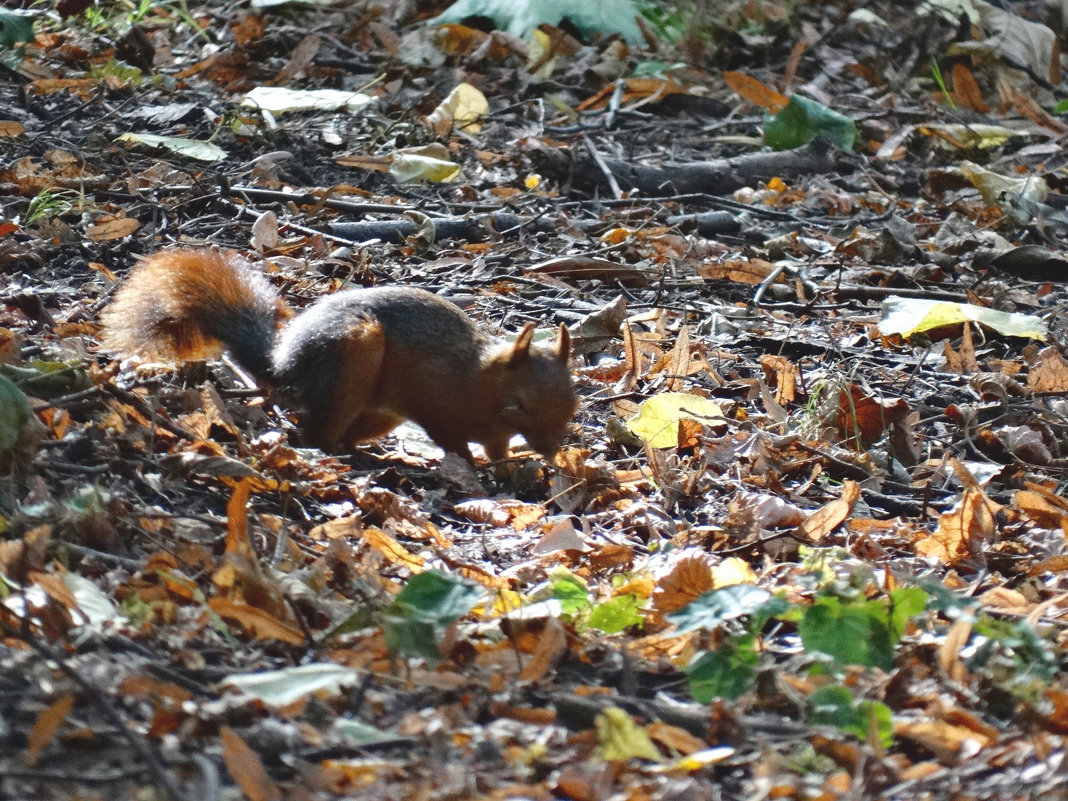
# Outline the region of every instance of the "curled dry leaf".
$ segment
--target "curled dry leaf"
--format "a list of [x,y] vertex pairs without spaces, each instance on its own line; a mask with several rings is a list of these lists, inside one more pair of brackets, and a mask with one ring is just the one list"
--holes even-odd
[[969,488],[964,491],[961,502],[952,510],[941,515],[938,530],[915,543],[915,549],[918,555],[935,557],[948,564],[953,564],[971,555],[980,553],[985,545],[993,539],[997,525],[997,515],[1002,507],[992,501],[980,490]]
[[844,481],[842,492],[840,497],[826,504],[803,521],[798,527],[798,532],[800,536],[815,542],[821,539],[850,518],[854,507],[860,496],[860,485],[856,482],[848,479]]
[[651,597],[652,608],[665,613],[675,611],[685,606],[704,593],[714,588],[713,570],[718,560],[711,554],[693,551],[687,551],[677,558],[668,573],[658,580]]

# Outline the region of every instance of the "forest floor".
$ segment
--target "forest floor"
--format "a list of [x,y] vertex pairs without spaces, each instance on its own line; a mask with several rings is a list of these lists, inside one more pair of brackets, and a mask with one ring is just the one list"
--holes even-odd
[[[63,0],[52,11],[0,18],[0,798],[499,799],[1068,798],[1064,740],[1068,732],[1068,497],[1067,203],[1060,61],[1065,29],[1046,4],[961,2],[955,16],[935,4],[766,2],[645,4],[640,24],[627,20],[630,3],[576,3],[579,29],[528,16],[562,4],[515,0],[512,33],[427,23],[445,3],[245,4],[165,2],[137,7]],[[301,444],[301,409],[253,383],[229,359],[178,366],[101,349],[101,313],[139,257],[177,244],[242,252],[297,310],[339,288],[418,285],[459,304],[483,330],[506,339],[533,322],[540,338],[567,324],[580,406],[561,452],[549,460],[517,443],[503,468],[446,455],[410,424],[348,453],[328,454]],[[334,90],[315,109],[296,90]]]

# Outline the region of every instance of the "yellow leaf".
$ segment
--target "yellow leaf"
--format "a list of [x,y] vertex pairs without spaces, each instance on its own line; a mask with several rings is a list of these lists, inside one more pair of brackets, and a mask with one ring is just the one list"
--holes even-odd
[[635,434],[648,442],[652,448],[669,448],[676,447],[678,443],[678,424],[681,419],[708,420],[723,420],[722,410],[715,402],[697,395],[686,393],[672,393],[668,392],[653,396],[642,403],[636,416],[627,421],[628,428]]
[[712,568],[712,575],[713,585],[716,589],[727,586],[745,583],[755,584],[758,578],[746,561],[736,557],[728,557],[719,564]]
[[659,762],[661,758],[660,753],[645,730],[637,724],[629,714],[617,707],[608,707],[597,716],[595,722],[599,745],[599,755],[607,761],[623,761],[633,758],[639,758]]
[[438,135],[444,135],[454,128],[473,135],[481,132],[482,120],[489,114],[489,105],[484,93],[468,83],[464,82],[456,86],[449,94],[427,117],[427,121]]

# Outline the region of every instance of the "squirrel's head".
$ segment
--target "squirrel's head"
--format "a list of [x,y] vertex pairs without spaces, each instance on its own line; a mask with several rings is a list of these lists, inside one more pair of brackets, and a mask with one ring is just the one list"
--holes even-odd
[[525,326],[510,349],[504,355],[504,366],[502,399],[503,407],[499,413],[500,422],[505,426],[519,432],[533,449],[549,459],[557,452],[578,405],[568,365],[570,350],[570,335],[565,325],[561,323],[556,341],[551,345],[535,345],[531,342],[535,326],[531,323]]

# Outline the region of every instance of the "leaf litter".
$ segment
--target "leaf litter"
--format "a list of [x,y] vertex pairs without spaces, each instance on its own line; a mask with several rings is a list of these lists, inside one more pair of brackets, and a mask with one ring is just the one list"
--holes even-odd
[[[640,4],[633,25],[593,2],[569,28],[561,4],[475,2],[423,9],[261,4],[254,10],[166,3],[133,12],[62,2],[57,15],[0,12],[0,53],[9,69],[0,98],[0,596],[0,772],[12,797],[191,797],[206,785],[250,797],[795,798],[1034,797],[1061,792],[1068,695],[1064,682],[1068,507],[1064,491],[1067,382],[1063,275],[1059,23],[1035,6],[854,4],[709,4]],[[297,307],[347,286],[415,284],[451,298],[491,332],[569,325],[582,406],[555,463],[523,453],[497,473],[435,450],[409,428],[340,456],[300,447],[299,420],[226,361],[182,366],[112,358],[98,349],[99,312],[137,256],[174,243],[223,245],[249,254]],[[497,18],[504,31],[468,27],[468,14]]]

